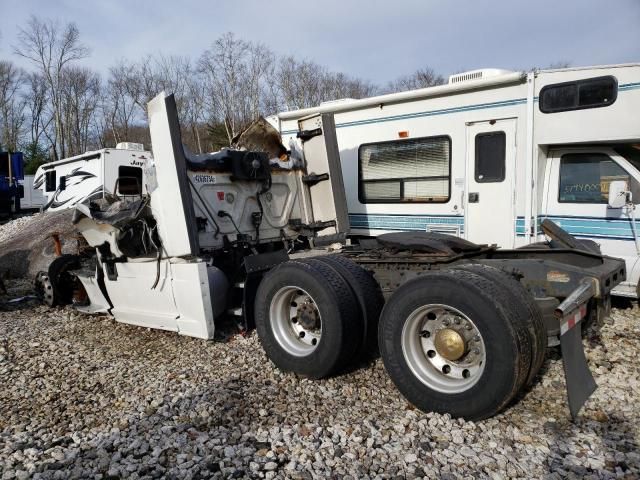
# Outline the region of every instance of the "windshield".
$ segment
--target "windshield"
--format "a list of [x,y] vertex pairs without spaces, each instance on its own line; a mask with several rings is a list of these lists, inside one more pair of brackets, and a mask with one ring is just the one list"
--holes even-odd
[[640,144],[628,144],[615,147],[614,150],[632,164],[636,170],[640,171]]

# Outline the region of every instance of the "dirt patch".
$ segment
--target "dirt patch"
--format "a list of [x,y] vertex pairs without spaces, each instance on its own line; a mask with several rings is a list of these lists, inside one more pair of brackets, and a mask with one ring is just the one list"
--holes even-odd
[[75,253],[77,249],[77,232],[71,222],[72,210],[49,213],[47,212],[17,219],[0,226],[0,278],[34,278],[38,271],[47,269],[55,255],[53,241],[50,234],[59,233],[64,253]]

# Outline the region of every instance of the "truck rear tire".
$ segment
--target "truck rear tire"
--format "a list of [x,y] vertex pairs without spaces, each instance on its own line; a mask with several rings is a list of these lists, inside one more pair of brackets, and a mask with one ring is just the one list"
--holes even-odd
[[47,304],[51,306],[61,305],[66,305],[72,303],[72,298],[75,285],[77,279],[68,272],[73,269],[80,268],[80,261],[78,255],[64,254],[54,260],[49,266],[48,273],[48,280],[53,289],[53,299],[47,300]]
[[357,302],[347,282],[334,270],[321,262],[306,262],[288,261],[274,268],[265,275],[258,288],[255,299],[255,322],[260,341],[267,355],[278,368],[312,378],[326,377],[346,367],[352,358],[362,338],[361,318]]
[[532,350],[530,370],[524,385],[531,386],[544,362],[546,354],[547,342],[547,334],[542,313],[533,298],[522,284],[511,275],[497,268],[482,264],[468,264],[457,268],[475,273],[502,285],[508,293],[507,301],[516,303],[510,309],[516,313],[514,320],[520,322],[528,331]]
[[379,285],[372,275],[359,265],[347,258],[339,255],[326,255],[313,258],[332,267],[344,278],[351,288],[358,302],[363,318],[363,338],[360,353],[365,356],[371,355],[375,356],[378,350],[377,335],[380,314],[384,305],[384,299]]
[[480,420],[496,414],[512,400],[526,380],[531,365],[531,350],[527,331],[511,319],[517,314],[512,310],[513,302],[506,302],[504,288],[499,284],[473,272],[461,270],[451,270],[424,274],[401,285],[386,303],[380,319],[379,336],[380,351],[387,371],[399,390],[410,402],[422,410],[444,413],[473,420]]

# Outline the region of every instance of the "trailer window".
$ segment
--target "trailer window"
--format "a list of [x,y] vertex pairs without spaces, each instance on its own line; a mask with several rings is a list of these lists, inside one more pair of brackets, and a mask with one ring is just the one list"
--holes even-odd
[[506,136],[504,132],[489,132],[476,135],[475,140],[475,181],[479,183],[485,183],[502,182],[505,178],[505,168]]
[[120,166],[118,172],[118,193],[122,195],[141,195],[142,191],[142,168],[138,167],[124,166]]
[[45,173],[45,191],[47,192],[56,191],[57,187],[56,172],[55,170],[52,170]]
[[616,78],[612,76],[601,77],[549,85],[542,88],[539,98],[539,104],[540,110],[544,113],[552,113],[582,109],[603,107],[608,106],[614,103],[617,97],[618,84]]
[[401,203],[405,202],[422,203],[448,202],[450,187],[450,164],[451,142],[449,137],[440,136],[407,140],[373,143],[360,146],[358,155],[359,167],[359,198],[361,203]]
[[632,193],[634,203],[640,203],[640,185],[618,164],[607,155],[602,153],[576,153],[574,154],[566,154],[561,157],[559,191],[559,202],[568,203],[593,203],[602,204],[607,203],[609,186],[612,181],[621,180],[627,182],[627,187]]
[[0,152],[0,176],[5,177],[9,175],[10,156],[8,152]]

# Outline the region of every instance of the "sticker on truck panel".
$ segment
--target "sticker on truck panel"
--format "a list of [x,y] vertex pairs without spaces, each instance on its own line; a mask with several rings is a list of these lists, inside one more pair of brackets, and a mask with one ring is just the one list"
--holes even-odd
[[197,174],[193,176],[193,178],[194,182],[198,183],[209,184],[215,184],[216,182],[216,178],[214,175],[202,174]]
[[557,271],[549,271],[547,274],[547,282],[568,283],[570,280],[570,276],[565,273]]

